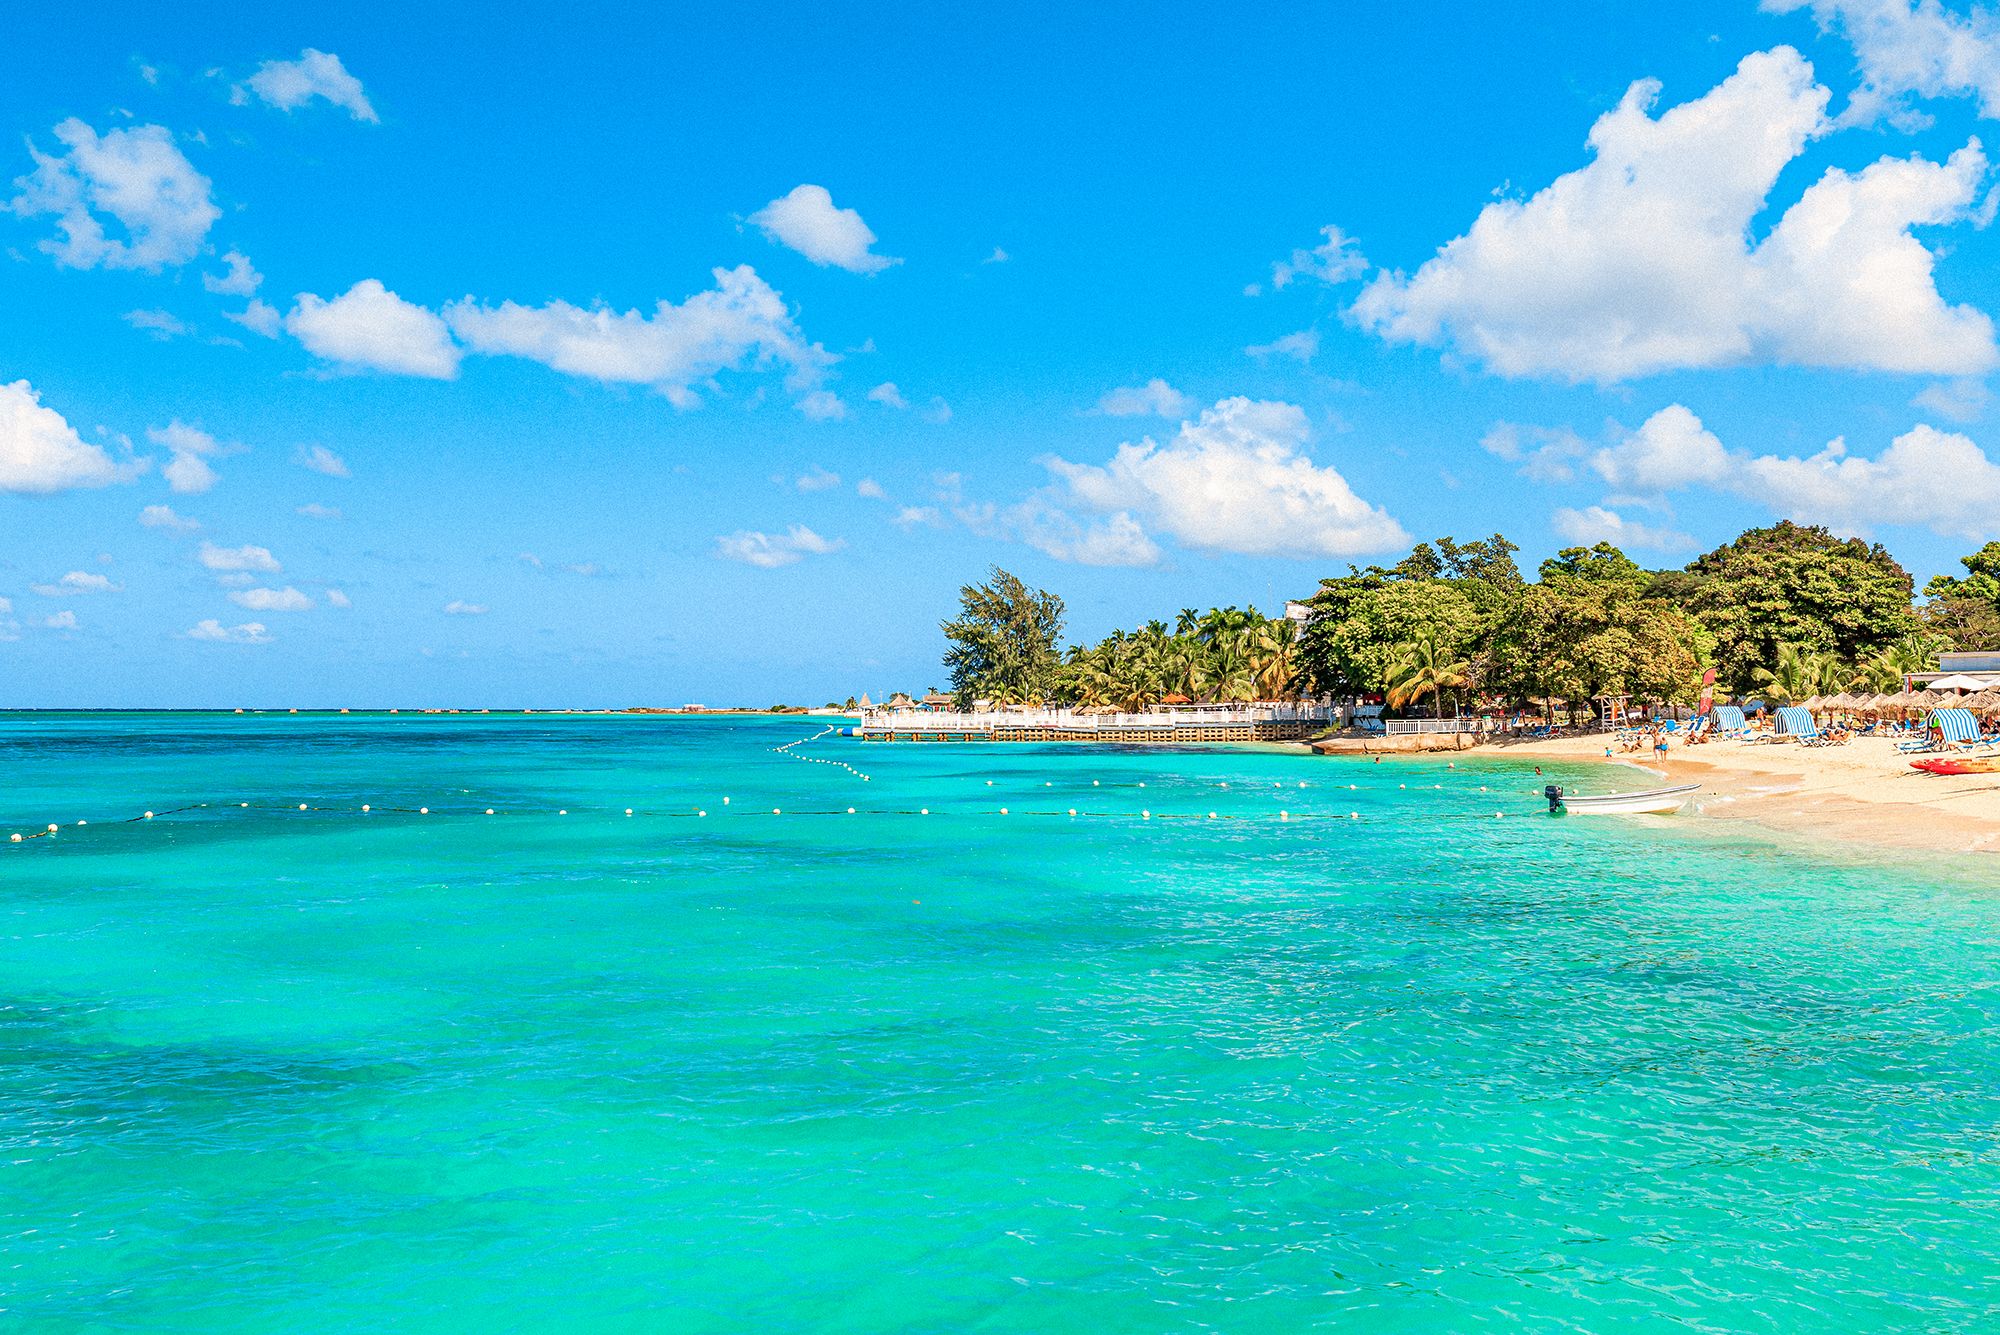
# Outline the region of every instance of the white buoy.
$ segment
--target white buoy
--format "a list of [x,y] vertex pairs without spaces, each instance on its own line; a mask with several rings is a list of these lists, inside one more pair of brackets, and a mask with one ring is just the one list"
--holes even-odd
[[722,800],[724,805],[729,805],[731,800],[729,797],[725,796]]
[[[368,804],[363,804],[361,808],[362,812],[366,813],[371,810],[371,806]],[[152,813],[148,813],[149,817]]]
[[[1100,786],[1100,781],[1093,779],[1092,786]],[[1144,786],[1142,783],[1140,786]]]
[[308,805],[304,803],[300,803],[298,807],[299,810],[304,811],[308,809]]
[[1211,810],[1208,814],[1208,819],[1213,819],[1217,818],[1217,813]]
[[149,809],[148,811],[144,812],[144,818],[149,820],[154,818],[155,813]]
[[986,786],[993,786],[993,780],[986,780]]
[[1407,789],[1407,784],[1399,784],[1399,789]]
[[80,819],[75,823],[79,827],[87,826],[87,820]]
[[1072,817],[1076,816],[1077,812],[1074,808],[1068,809],[1067,814]]
[[999,814],[1004,815],[1010,814],[1008,808],[1003,807],[999,809]]
[[1288,821],[1289,817],[1288,811],[1281,810],[1280,815],[1281,822],[1285,822]]
[[429,814],[429,807],[423,807],[419,809],[419,814]]
[[47,826],[47,830],[51,833],[55,833],[60,827],[55,823],[51,823]]
[[846,814],[855,814],[855,808],[851,807],[846,809]]
[[629,817],[634,814],[634,810],[630,808],[626,808],[624,814]]
[[248,808],[249,804],[247,802],[243,802],[239,804],[241,808]]
[[1358,812],[1350,812],[1350,819],[1358,819]]
[[1150,810],[1142,810],[1142,819],[1150,819]]
[[10,842],[18,843],[23,841],[23,836],[18,833],[13,833],[10,837]]
[[1143,789],[1147,786],[1145,782],[1138,782],[1138,787]]
[[485,810],[485,815],[491,816],[495,814],[494,809],[489,808]]
[[920,808],[920,814],[923,815],[928,816],[930,813],[928,808]]

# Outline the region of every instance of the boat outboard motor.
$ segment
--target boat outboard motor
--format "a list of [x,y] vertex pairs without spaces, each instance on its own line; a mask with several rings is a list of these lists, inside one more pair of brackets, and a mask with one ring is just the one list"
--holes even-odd
[[1555,813],[1562,810],[1562,804],[1563,790],[1559,785],[1545,785],[1544,795],[1548,802],[1550,812]]

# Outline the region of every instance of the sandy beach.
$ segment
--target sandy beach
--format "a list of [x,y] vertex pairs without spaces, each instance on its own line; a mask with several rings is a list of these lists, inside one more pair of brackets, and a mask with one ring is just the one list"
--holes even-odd
[[[1942,778],[1914,770],[1890,739],[1862,737],[1833,748],[1718,740],[1692,749],[1675,745],[1662,765],[1648,751],[1608,757],[1676,781],[1703,784],[1696,806],[1703,816],[1747,820],[1792,833],[1874,845],[1941,851],[2000,852],[2000,774]],[[1605,760],[1606,739],[1602,734],[1482,747],[1476,754]]]

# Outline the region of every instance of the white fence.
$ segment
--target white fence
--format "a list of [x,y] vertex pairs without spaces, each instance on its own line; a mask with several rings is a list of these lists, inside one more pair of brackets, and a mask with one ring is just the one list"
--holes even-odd
[[1480,720],[1475,717],[1439,719],[1392,719],[1383,721],[1387,734],[1450,734],[1473,733],[1480,731]]
[[1332,723],[1338,711],[1332,706],[1312,704],[1274,704],[1225,709],[1178,710],[1170,709],[1132,713],[1098,714],[1061,709],[1045,710],[960,712],[923,710],[872,711],[863,715],[861,727],[865,731],[979,732],[1000,729],[1060,729],[1068,731],[1110,731],[1207,726],[1245,726],[1260,723],[1303,721]]

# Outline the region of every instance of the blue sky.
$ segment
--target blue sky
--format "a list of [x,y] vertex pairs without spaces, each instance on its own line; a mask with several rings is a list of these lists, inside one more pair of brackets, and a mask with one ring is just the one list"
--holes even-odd
[[880,6],[858,16],[809,7],[661,14],[646,6],[465,22],[463,7],[196,15],[134,6],[16,17],[0,70],[0,536],[0,658],[14,705],[523,705],[807,701],[939,683],[937,621],[993,562],[1064,594],[1078,635],[1217,602],[1277,606],[1352,562],[1395,557],[1412,539],[1508,532],[1530,560],[1602,536],[1651,565],[1677,565],[1748,525],[1790,516],[1881,539],[1923,579],[2000,529],[2000,468],[1987,453],[1999,283],[1986,149],[2000,111],[2000,21],[1962,2],[1811,0],[1669,6],[1585,4],[1178,9]]

